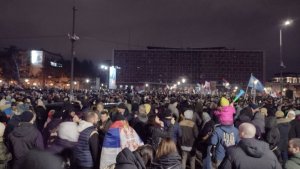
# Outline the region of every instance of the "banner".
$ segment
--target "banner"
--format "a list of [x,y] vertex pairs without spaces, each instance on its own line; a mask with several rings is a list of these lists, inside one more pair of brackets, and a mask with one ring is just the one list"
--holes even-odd
[[117,88],[116,83],[116,68],[112,66],[111,66],[109,70],[109,89],[116,89]]

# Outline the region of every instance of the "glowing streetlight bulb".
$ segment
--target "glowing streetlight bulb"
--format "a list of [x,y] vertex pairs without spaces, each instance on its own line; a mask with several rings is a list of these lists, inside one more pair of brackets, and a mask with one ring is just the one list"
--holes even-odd
[[182,84],[178,81],[177,84],[178,85]]
[[29,79],[27,79],[23,80],[27,83],[29,82]]
[[145,84],[145,87],[149,87],[149,84]]
[[239,88],[236,86],[235,89],[236,90]]
[[187,80],[183,78],[182,81],[182,83],[185,83],[186,81]]
[[90,79],[86,79],[86,83],[89,83],[90,81]]
[[293,22],[293,20],[289,19],[285,21],[284,21],[283,25],[286,26],[288,26],[292,24]]

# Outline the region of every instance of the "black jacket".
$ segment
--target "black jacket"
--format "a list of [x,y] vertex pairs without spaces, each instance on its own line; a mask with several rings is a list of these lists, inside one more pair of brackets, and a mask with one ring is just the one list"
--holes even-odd
[[118,154],[116,158],[116,162],[115,169],[146,169],[145,165],[142,158],[138,153],[132,152],[127,148],[125,148]]
[[289,139],[296,138],[300,138],[300,115],[296,116],[296,118],[290,122],[291,126],[289,133]]
[[280,132],[280,141],[278,145],[278,148],[282,151],[287,151],[288,149],[288,135],[290,127],[290,123],[286,122],[282,123],[281,124],[279,120],[278,127],[278,128]]
[[155,160],[152,164],[151,169],[182,169],[181,161],[181,157],[176,153],[172,153],[174,154],[170,154],[165,156],[160,157],[160,158]]
[[157,149],[161,139],[164,138],[172,138],[173,131],[174,125],[170,125],[168,129],[167,127],[167,131],[165,131],[160,128],[156,126],[147,124],[145,128],[146,128],[146,132],[147,134],[146,139],[146,143],[152,145],[152,146],[155,150]]
[[282,168],[276,157],[273,152],[269,149],[269,145],[266,143],[262,141],[257,140],[253,138],[249,138],[251,139],[242,139],[238,144],[238,145],[228,148],[226,156],[223,161],[219,167],[219,169],[251,169],[255,168],[268,169],[280,169]]
[[269,142],[270,148],[272,150],[278,146],[280,141],[280,132],[278,128],[277,123],[276,117],[268,117],[266,120],[265,129],[266,127],[265,140],[268,144]]

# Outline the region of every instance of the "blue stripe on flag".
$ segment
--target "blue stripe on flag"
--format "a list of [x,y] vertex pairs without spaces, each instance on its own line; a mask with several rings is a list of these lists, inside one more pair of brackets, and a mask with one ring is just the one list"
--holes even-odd
[[114,148],[119,148],[121,147],[120,134],[119,128],[110,128],[106,134],[104,139],[103,146],[103,147]]

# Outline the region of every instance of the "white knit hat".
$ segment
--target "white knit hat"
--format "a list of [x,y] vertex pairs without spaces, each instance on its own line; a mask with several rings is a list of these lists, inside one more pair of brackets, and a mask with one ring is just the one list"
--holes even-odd
[[4,124],[0,122],[0,137],[3,137],[5,129],[6,128]]
[[59,138],[73,142],[77,142],[79,137],[79,133],[78,131],[77,124],[74,122],[64,122],[60,124],[58,128],[58,136]]
[[193,119],[193,111],[191,110],[186,110],[184,113],[184,117],[187,119],[191,119],[189,120]]

